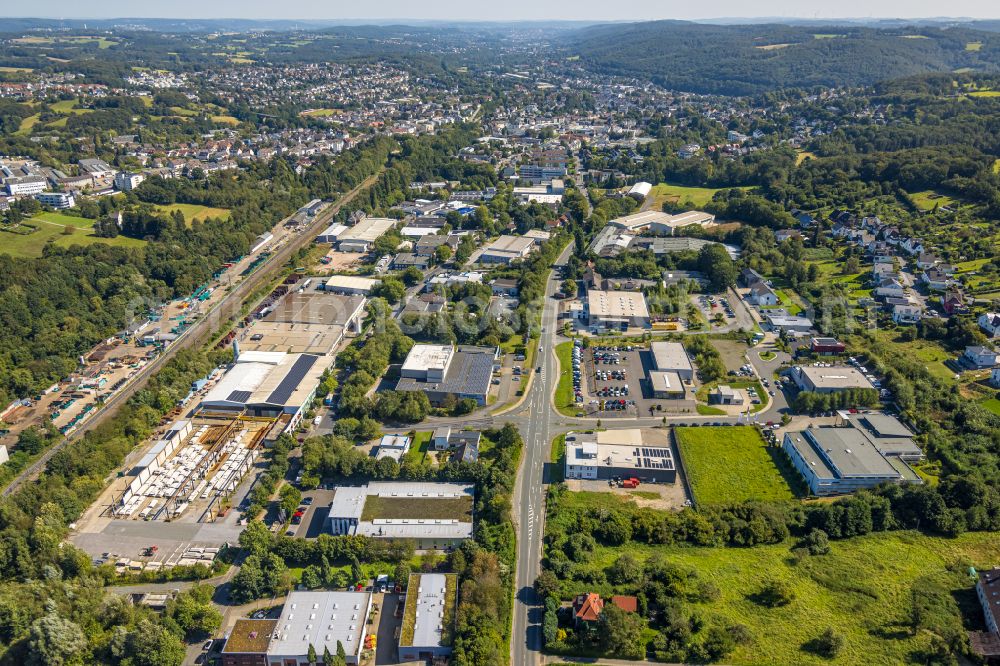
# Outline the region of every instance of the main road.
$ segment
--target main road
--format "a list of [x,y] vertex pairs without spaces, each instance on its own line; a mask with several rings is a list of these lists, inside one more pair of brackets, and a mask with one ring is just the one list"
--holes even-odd
[[[310,243],[340,209],[373,183],[379,174],[370,177],[344,195],[333,205],[328,207],[307,227],[301,230],[267,259],[259,268],[237,284],[213,307],[187,329],[155,359],[140,369],[134,377],[76,430],[48,449],[32,464],[15,477],[1,493],[8,496],[24,483],[37,478],[49,460],[60,450],[80,438],[88,431],[111,417],[130,397],[143,388],[151,376],[180,350],[201,344],[214,332],[240,315],[243,301],[262,285],[271,280],[296,251]],[[288,218],[278,223],[283,224]]]

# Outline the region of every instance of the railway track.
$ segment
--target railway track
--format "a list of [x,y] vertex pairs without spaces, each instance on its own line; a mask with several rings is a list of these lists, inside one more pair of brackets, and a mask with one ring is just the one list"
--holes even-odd
[[88,431],[111,418],[124,403],[145,386],[151,376],[164,366],[179,351],[204,343],[210,334],[225,324],[232,324],[240,314],[244,300],[262,285],[272,280],[293,254],[310,243],[316,236],[344,206],[349,204],[357,195],[375,182],[377,174],[370,177],[344,195],[341,199],[318,215],[313,222],[270,256],[263,264],[241,281],[197,321],[188,328],[155,359],[145,366],[121,389],[109,398],[107,402],[73,432],[47,450],[33,463],[12,480],[2,491],[2,496],[9,496],[25,483],[36,479],[52,457],[64,448],[81,438]]

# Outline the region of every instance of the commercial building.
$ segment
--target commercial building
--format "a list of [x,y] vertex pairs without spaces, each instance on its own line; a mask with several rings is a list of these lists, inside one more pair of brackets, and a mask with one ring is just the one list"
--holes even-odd
[[592,289],[587,292],[587,313],[589,324],[594,329],[613,329],[625,330],[630,327],[643,328],[649,328],[650,324],[649,314],[643,293],[637,292],[615,291],[607,291]]
[[352,252],[365,253],[369,251],[376,240],[389,231],[397,224],[396,220],[385,218],[373,218],[365,217],[353,226],[348,228],[337,236],[337,250],[344,252]]
[[8,192],[11,196],[32,196],[42,192],[48,189],[48,181],[44,176],[34,175],[26,175],[28,176],[8,178],[4,181]]
[[345,225],[340,223],[333,223],[318,235],[315,242],[322,243],[336,243],[340,235],[349,228]]
[[651,193],[652,185],[647,182],[638,182],[629,189],[628,196],[632,197],[641,203]]
[[765,320],[770,330],[775,331],[783,331],[791,333],[807,333],[813,330],[814,326],[813,322],[809,319],[804,317],[772,312],[770,313],[765,313]]
[[289,428],[294,428],[301,419],[315,395],[321,376],[332,364],[332,357],[307,354],[288,354],[281,352],[248,351],[240,354],[221,380],[206,394],[202,402],[203,409],[211,411],[245,413],[252,416],[267,417],[277,417],[283,414],[290,415]]
[[352,295],[368,295],[380,281],[375,279],[356,276],[338,275],[333,275],[328,279],[324,285],[324,290],[334,293]]
[[567,167],[564,165],[523,165],[519,168],[518,175],[519,179],[539,183],[561,178],[567,174]]
[[518,236],[505,235],[490,243],[482,252],[478,260],[482,263],[497,263],[508,264],[515,260],[522,259],[538,248],[533,238]]
[[375,451],[375,455],[377,459],[390,458],[400,463],[402,456],[409,451],[412,442],[412,438],[402,435],[390,435],[383,435],[379,442]]
[[372,482],[366,485],[357,487],[342,486],[338,487],[331,503],[326,525],[328,531],[335,535],[361,535],[370,537],[414,540],[420,549],[439,549],[454,546],[473,536],[473,484],[418,482]]
[[288,293],[275,304],[267,307],[244,333],[240,343],[242,350],[326,355],[334,353],[339,345],[348,334],[358,335],[362,329],[367,299],[360,295],[346,295],[321,291],[307,291],[302,287]]
[[714,214],[700,211],[691,211],[675,215],[652,210],[632,214],[611,220],[608,224],[615,227],[635,232],[646,230],[657,234],[674,235],[678,229],[694,225],[705,227],[714,223]]
[[112,176],[116,170],[104,160],[97,158],[87,158],[78,160],[78,166],[80,170],[81,174],[86,174],[96,179]]
[[882,454],[862,429],[847,427],[821,427],[785,433],[782,447],[789,457],[793,465],[804,478],[812,494],[819,496],[848,493],[886,483],[920,483],[919,478],[901,457]]
[[676,479],[676,468],[668,434],[665,430],[637,429],[604,430],[594,433],[570,433],[566,437],[565,479],[610,479],[616,477],[629,478],[634,477],[648,483],[673,483]]
[[372,609],[372,592],[308,591],[294,591],[289,593],[278,620],[238,619],[228,637],[221,654],[223,666],[305,666],[311,663],[308,658],[310,646],[321,656],[326,650],[336,655],[338,642],[345,650],[347,664],[359,664],[364,647],[367,622]]
[[794,366],[789,374],[801,390],[819,393],[833,393],[853,389],[875,389],[870,381],[856,368],[849,366],[831,366],[824,364],[811,366]]
[[743,405],[745,402],[744,393],[727,385],[719,385],[709,393],[709,402],[713,404],[724,405]]
[[396,391],[424,391],[432,404],[440,404],[451,396],[457,399],[472,398],[480,405],[485,405],[495,363],[499,356],[499,348],[465,346],[453,347],[449,345],[427,345],[417,344],[412,347],[402,366],[400,379],[396,387]]
[[659,399],[683,399],[686,395],[686,389],[677,372],[653,370],[649,372],[649,380],[651,385],[653,397]]
[[656,341],[651,343],[650,348],[655,369],[659,371],[676,372],[682,380],[694,380],[694,370],[689,357],[682,344],[677,342]]
[[815,337],[810,340],[810,350],[814,353],[820,355],[832,355],[841,354],[846,351],[846,345],[832,337]]
[[411,574],[407,587],[402,625],[398,648],[398,657],[401,662],[429,661],[450,655],[456,617],[457,589],[457,576],[453,574]]
[[62,210],[74,207],[76,202],[73,194],[62,192],[40,192],[33,197],[41,204],[58,210]]

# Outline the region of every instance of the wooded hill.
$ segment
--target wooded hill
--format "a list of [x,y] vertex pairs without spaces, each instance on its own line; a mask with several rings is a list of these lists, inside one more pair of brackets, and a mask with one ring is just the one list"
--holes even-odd
[[568,51],[590,69],[609,74],[642,76],[668,88],[706,94],[744,95],[791,87],[870,85],[881,81],[930,72],[949,72],[963,68],[987,72],[1000,71],[1000,34],[964,29],[925,28],[874,29],[849,26],[711,25],[677,21],[651,22],[593,26],[572,33],[563,41]]

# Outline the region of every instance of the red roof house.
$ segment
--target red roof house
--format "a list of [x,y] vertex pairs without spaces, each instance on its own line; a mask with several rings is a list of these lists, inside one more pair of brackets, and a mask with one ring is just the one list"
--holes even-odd
[[615,595],[611,597],[611,603],[623,611],[631,613],[637,612],[637,599],[635,596],[619,595]]
[[574,619],[577,623],[584,622],[596,622],[599,618],[605,604],[598,593],[590,593],[577,596],[573,603]]

